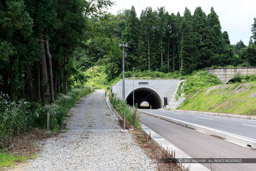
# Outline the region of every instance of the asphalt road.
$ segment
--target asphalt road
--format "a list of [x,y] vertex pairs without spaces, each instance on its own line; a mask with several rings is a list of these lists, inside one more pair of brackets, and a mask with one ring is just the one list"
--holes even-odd
[[[143,114],[141,116],[141,122],[145,125],[150,128],[170,142],[194,158],[256,158],[256,150],[239,146],[235,144],[227,142],[222,139],[207,135],[188,128],[157,118]],[[213,171],[255,171],[256,164],[235,164],[203,164],[207,167]]]
[[190,113],[181,111],[169,111],[161,109],[159,110],[147,109],[149,110],[143,110],[143,111],[152,113],[165,116],[184,121],[216,129],[223,131],[229,132],[235,134],[251,138],[256,140],[256,120],[243,119],[239,118],[235,118],[227,117],[217,116],[202,114],[199,112],[195,114]]

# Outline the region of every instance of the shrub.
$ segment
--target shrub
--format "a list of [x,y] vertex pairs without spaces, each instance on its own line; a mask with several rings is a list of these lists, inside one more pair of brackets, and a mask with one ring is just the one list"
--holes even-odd
[[65,117],[68,113],[69,109],[76,103],[78,99],[88,94],[92,91],[90,88],[85,88],[81,89],[75,89],[66,95],[59,95],[59,97],[55,104],[49,105],[44,106],[38,103],[32,102],[28,102],[24,100],[20,100],[16,102],[12,102],[9,97],[9,96],[0,92],[0,148],[4,146],[8,146],[12,140],[12,137],[18,134],[29,131],[33,128],[37,127],[45,129],[47,120],[47,113],[51,114],[50,115],[50,130],[56,131],[62,127],[64,122]]
[[[134,75],[135,77],[143,79],[148,79],[146,78],[155,79],[159,78],[164,79],[175,79],[180,77],[180,73],[179,72],[175,72],[165,73],[157,71],[145,71],[135,70]],[[133,71],[128,71],[124,73],[126,78],[133,77]]]
[[186,76],[186,78],[184,78],[188,81],[184,82],[183,83],[184,87],[184,91],[186,95],[190,95],[189,94],[196,91],[197,90],[202,90],[200,89],[205,88],[220,84],[222,84],[222,83],[215,75],[211,74],[206,71],[195,71],[197,72],[192,72],[194,73],[190,76]]

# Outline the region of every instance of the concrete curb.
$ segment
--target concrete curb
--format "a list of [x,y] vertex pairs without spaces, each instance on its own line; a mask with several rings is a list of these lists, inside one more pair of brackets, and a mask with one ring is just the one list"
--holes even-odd
[[[172,144],[156,133],[152,130],[141,123],[142,130],[147,134],[151,136],[152,139],[160,146],[168,152],[175,151],[175,154],[177,158],[191,158],[190,156]],[[209,169],[202,165],[197,163],[189,164],[186,163],[182,165],[186,168],[189,168],[190,171],[209,171]],[[107,92],[106,99],[106,103],[110,110],[118,121],[122,119],[117,112],[113,107],[109,100],[108,94]]]
[[[178,158],[191,158],[191,156],[190,156],[174,145],[152,130],[145,125],[141,124],[142,130],[145,132],[158,144],[166,151],[172,153],[170,152],[175,152],[175,157]],[[180,167],[187,169],[185,168],[187,168],[191,171],[209,171],[211,170],[201,164],[197,163],[190,163],[192,164],[187,163],[183,163]]]
[[106,96],[106,102],[108,107],[116,119],[118,121],[123,120],[117,112],[112,105],[109,100],[109,93],[107,93]]
[[237,144],[241,146],[246,147],[256,148],[256,140],[254,139],[249,138],[234,134],[228,132],[222,131],[216,129],[210,128],[203,126],[183,121],[169,117],[164,116],[148,112],[140,111],[141,112],[148,115],[153,116],[158,118],[176,123],[186,127],[192,128],[202,133],[204,133],[208,135],[213,135],[226,139],[226,141],[233,142],[231,143]]
[[203,114],[217,116],[227,117],[236,118],[247,119],[256,120],[256,116],[241,115],[237,114],[220,113],[212,112],[195,111],[184,110],[173,110],[171,111],[185,112],[195,114]]

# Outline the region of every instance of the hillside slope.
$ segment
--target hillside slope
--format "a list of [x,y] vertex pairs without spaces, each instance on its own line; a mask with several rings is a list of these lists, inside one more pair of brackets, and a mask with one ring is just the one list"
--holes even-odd
[[243,114],[252,115],[256,115],[256,82],[251,83],[240,84],[224,85],[220,85],[204,89],[191,94],[181,105],[179,109],[187,110],[204,111],[215,112],[228,113]]

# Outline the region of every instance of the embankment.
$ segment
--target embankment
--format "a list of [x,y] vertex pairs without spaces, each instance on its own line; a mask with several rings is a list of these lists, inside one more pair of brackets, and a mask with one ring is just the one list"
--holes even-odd
[[180,105],[179,109],[185,110],[206,111],[211,112],[230,113],[241,114],[252,115],[256,115],[256,82],[251,83],[238,84],[224,85],[220,85],[200,90],[194,93],[190,94],[188,98]]

